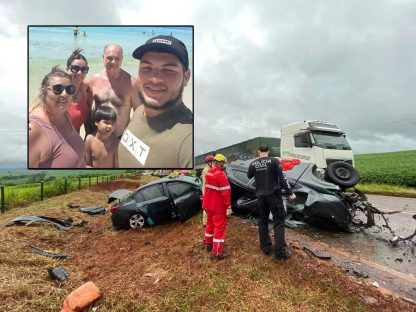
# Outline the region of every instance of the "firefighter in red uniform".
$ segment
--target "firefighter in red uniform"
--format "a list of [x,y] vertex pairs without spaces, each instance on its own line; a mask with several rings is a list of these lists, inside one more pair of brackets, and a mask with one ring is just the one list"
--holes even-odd
[[203,199],[203,207],[207,213],[207,224],[205,228],[205,235],[204,242],[208,250],[212,250],[212,257],[215,259],[223,259],[229,256],[228,252],[223,251],[223,245],[225,240],[227,216],[231,214],[231,189],[227,178],[225,174],[222,170],[227,159],[221,154],[217,154],[214,158],[214,166],[207,172],[205,183],[205,193]]

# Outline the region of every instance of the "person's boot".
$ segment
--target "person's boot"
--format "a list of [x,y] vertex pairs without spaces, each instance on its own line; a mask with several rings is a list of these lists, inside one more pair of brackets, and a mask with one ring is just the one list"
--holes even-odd
[[280,261],[284,261],[288,259],[292,256],[292,253],[288,247],[285,247],[283,251],[283,252],[276,254],[276,260]]
[[223,251],[222,253],[215,256],[213,254],[211,257],[212,260],[221,260],[226,258],[230,256],[231,254],[232,253]]
[[213,245],[211,244],[205,244],[205,247],[206,251],[211,252],[213,247]]

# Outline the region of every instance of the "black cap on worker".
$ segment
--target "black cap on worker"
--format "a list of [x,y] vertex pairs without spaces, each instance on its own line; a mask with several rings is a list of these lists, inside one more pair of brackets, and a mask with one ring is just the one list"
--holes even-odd
[[147,40],[145,44],[135,49],[132,55],[135,58],[140,60],[145,52],[153,51],[156,52],[162,52],[171,53],[177,56],[183,65],[184,69],[188,69],[189,65],[188,54],[186,47],[183,42],[172,36],[160,35]]

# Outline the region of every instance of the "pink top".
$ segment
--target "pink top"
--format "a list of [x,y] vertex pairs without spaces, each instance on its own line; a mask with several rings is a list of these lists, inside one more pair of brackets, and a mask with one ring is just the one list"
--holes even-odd
[[72,123],[79,134],[80,130],[80,127],[88,120],[89,116],[89,108],[87,102],[87,98],[83,98],[77,102],[73,102],[69,104],[68,110]]
[[[85,147],[84,142],[71,123],[72,131],[64,138],[58,130],[57,128],[49,124],[34,114],[30,113],[29,116],[29,122],[38,124],[45,134],[49,142],[49,149],[48,154],[49,156],[47,160],[39,163],[39,168],[85,168]],[[68,113],[65,113],[66,118],[70,123],[70,118]]]

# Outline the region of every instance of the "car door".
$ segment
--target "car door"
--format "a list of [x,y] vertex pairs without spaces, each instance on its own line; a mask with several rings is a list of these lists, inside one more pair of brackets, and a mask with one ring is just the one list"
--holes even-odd
[[170,220],[171,216],[172,204],[170,200],[165,194],[161,184],[155,184],[144,188],[139,191],[144,200],[138,209],[144,212],[150,220],[146,220],[150,224],[155,224],[155,225],[164,223]]
[[202,193],[200,189],[195,185],[189,183],[178,181],[175,181],[167,183],[167,187],[174,204],[179,215],[179,218],[182,223],[201,210],[201,202],[200,197]]

